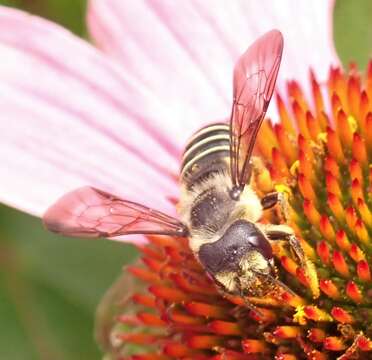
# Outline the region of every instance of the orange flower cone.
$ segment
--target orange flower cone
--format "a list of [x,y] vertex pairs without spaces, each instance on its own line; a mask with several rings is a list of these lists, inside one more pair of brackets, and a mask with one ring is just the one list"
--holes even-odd
[[[291,207],[291,225],[300,239],[306,254],[313,264],[319,280],[308,278],[288,249],[282,244],[273,245],[280,279],[294,292],[281,294],[281,299],[270,297],[248,299],[259,311],[255,313],[246,308],[243,299],[220,293],[191,253],[186,239],[155,236],[149,237],[149,244],[139,248],[141,252],[141,264],[132,266],[126,270],[143,284],[142,288],[131,295],[125,294],[128,301],[118,308],[118,314],[109,330],[100,333],[106,340],[105,351],[119,359],[156,360],[187,359],[203,360],[278,359],[284,360],[305,359],[372,359],[372,285],[371,272],[372,192],[371,188],[372,172],[371,164],[372,154],[372,62],[364,78],[354,68],[347,74],[337,67],[330,70],[326,95],[312,72],[311,77],[312,99],[308,99],[297,82],[288,83],[287,106],[283,97],[277,96],[277,106],[281,117],[275,125],[268,121],[263,124],[257,142],[257,151],[266,164],[268,172],[257,175],[253,185],[260,195],[275,190],[284,191],[288,194]],[[281,222],[277,210],[265,214],[264,222]]]

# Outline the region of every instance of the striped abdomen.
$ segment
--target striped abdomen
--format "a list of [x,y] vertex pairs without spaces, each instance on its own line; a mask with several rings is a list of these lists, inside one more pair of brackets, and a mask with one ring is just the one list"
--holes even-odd
[[181,179],[186,182],[187,185],[195,184],[209,176],[213,173],[222,171],[228,169],[228,160],[230,152],[229,124],[219,123],[206,126],[195,133],[186,147],[183,156],[181,170]]

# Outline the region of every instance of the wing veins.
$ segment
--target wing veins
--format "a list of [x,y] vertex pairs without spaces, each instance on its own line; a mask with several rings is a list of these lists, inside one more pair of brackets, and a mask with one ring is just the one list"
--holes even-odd
[[106,237],[112,237],[130,234],[158,234],[178,236],[185,236],[187,232],[186,227],[176,219],[158,211],[136,203],[122,199],[91,187],[83,187],[65,195],[52,206],[48,210],[44,216],[44,223],[49,230],[62,234],[71,236]]
[[249,181],[251,175],[250,166],[250,160],[260,126],[266,114],[267,109],[272,96],[280,64],[283,45],[283,38],[279,31],[274,30],[260,37],[242,56],[237,63],[234,73],[234,98],[230,121],[230,157],[231,177],[233,185],[233,189],[238,189],[238,195]]

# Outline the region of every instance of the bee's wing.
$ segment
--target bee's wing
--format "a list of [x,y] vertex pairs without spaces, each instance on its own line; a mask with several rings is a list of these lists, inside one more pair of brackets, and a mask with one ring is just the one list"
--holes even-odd
[[68,236],[85,237],[112,237],[129,234],[157,234],[179,236],[185,236],[187,231],[185,226],[177,220],[160,212],[136,203],[121,199],[115,196],[91,187],[82,187],[65,195],[47,210],[43,218],[44,224],[48,230]]
[[283,38],[281,33],[277,30],[273,30],[265,34],[255,41],[239,59],[234,69],[233,98],[233,103],[230,121],[230,153],[231,175],[234,188],[242,190],[250,178],[250,168],[249,163],[259,128],[264,117],[274,90],[276,80],[280,65],[283,47]]

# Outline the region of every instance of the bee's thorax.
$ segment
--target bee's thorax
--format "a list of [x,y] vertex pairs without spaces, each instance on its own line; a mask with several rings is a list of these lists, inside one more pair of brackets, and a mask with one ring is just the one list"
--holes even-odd
[[190,140],[184,152],[181,170],[181,196],[179,206],[179,212],[183,223],[187,225],[191,236],[190,244],[193,250],[197,250],[201,242],[212,242],[219,238],[225,229],[229,227],[234,220],[241,218],[254,222],[261,217],[262,209],[260,201],[255,193],[250,187],[246,186],[236,199],[230,195],[233,188],[230,173],[229,157],[230,153],[229,146],[229,124],[213,124],[199,130]]

